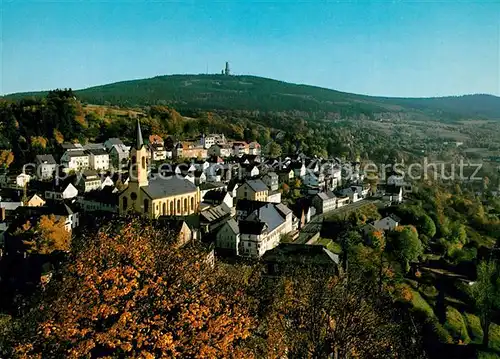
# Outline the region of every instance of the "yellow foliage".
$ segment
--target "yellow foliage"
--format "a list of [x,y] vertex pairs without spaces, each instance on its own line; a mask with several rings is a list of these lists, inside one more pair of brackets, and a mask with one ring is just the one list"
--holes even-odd
[[31,137],[31,145],[34,146],[44,149],[47,147],[48,140],[45,137],[41,136],[33,136],[35,137]]

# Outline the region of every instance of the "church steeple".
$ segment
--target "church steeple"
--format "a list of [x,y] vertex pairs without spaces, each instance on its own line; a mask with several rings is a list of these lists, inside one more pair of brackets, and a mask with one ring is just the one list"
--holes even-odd
[[140,125],[140,122],[138,118],[137,120],[137,124],[136,128],[137,130],[136,147],[137,150],[141,149],[144,144],[143,142],[142,133]]

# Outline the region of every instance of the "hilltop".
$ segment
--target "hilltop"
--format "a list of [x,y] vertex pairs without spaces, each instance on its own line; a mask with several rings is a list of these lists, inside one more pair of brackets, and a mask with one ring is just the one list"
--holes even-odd
[[[190,75],[169,75],[143,79],[119,82],[75,91],[78,98],[86,103],[126,106],[169,105],[179,110],[188,109],[219,110],[237,110],[279,112],[336,113],[345,116],[364,114],[369,116],[376,113],[399,112],[418,112],[437,119],[483,118],[500,119],[500,98],[492,95],[472,95],[432,98],[401,98],[375,97],[348,93],[312,86],[295,84],[254,76]],[[16,99],[33,96],[44,96],[45,92],[19,93],[5,96],[5,98]]]

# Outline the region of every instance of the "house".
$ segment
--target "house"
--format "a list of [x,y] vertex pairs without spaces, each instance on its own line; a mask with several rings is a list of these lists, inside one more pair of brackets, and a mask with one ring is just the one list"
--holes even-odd
[[378,230],[389,231],[393,230],[400,224],[401,220],[400,218],[393,214],[391,214],[379,220],[373,222],[373,226]]
[[37,194],[33,194],[26,202],[24,205],[30,207],[37,207],[45,205],[46,201]]
[[77,202],[80,206],[84,212],[97,212],[118,213],[118,193],[115,192],[114,188],[110,186],[106,186],[104,189],[100,190],[99,189],[84,193],[77,198]]
[[173,157],[177,159],[182,158],[188,159],[193,158],[197,158],[204,159],[208,157],[208,151],[204,147],[196,145],[195,143],[184,141],[185,142],[180,142],[175,145],[173,153]]
[[226,191],[222,190],[211,190],[207,192],[206,192],[202,198],[202,201],[207,204],[209,204],[213,206],[216,206],[224,203],[228,208],[232,208],[233,206],[233,199],[231,195]]
[[279,186],[279,177],[276,173],[271,171],[272,172],[268,172],[262,177],[262,181],[268,186],[270,191],[277,191]]
[[97,190],[101,188],[101,179],[99,175],[94,171],[90,170],[85,170],[80,176],[79,174],[77,184],[76,186],[79,191],[84,192],[89,192],[95,190]]
[[104,143],[88,143],[84,145],[83,144],[83,149],[86,150],[96,150],[94,149],[106,150],[106,148],[104,145]]
[[78,193],[78,189],[70,182],[66,181],[62,183],[55,186],[50,190],[45,190],[45,200],[56,200],[71,199],[77,197]]
[[208,149],[212,146],[216,144],[218,145],[222,145],[226,144],[226,139],[224,135],[225,134],[210,134],[208,135],[202,135],[201,140],[200,138],[200,143],[204,148]]
[[244,219],[238,222],[240,238],[239,244],[237,248],[237,255],[245,257],[258,258],[262,256],[265,252],[274,248],[278,245],[282,236],[292,231],[293,226],[292,222],[293,218],[293,214],[286,206],[279,204],[266,203],[265,205],[257,209]]
[[210,162],[204,159],[202,160],[198,160],[194,162],[194,167],[195,165],[196,170],[205,172],[206,171],[210,168],[211,165]]
[[230,157],[232,154],[232,147],[229,145],[223,144],[217,145],[219,144],[215,144],[211,146],[210,146],[207,151],[208,156],[215,156],[219,157],[224,158]]
[[153,134],[149,136],[149,144],[155,144],[164,145],[164,141],[161,136],[154,134]]
[[318,271],[324,272],[327,271],[332,273],[332,275],[338,275],[340,270],[340,257],[332,252],[322,245],[313,245],[289,243],[281,243],[277,246],[263,254],[261,261],[264,263],[264,274],[271,277],[293,273],[300,266],[306,266],[309,270],[312,266]]
[[258,166],[254,164],[241,164],[240,167],[242,177],[251,178],[257,177],[258,176],[260,172]]
[[116,170],[120,170],[124,169],[128,166],[130,150],[130,147],[126,146],[122,143],[120,144],[115,144],[111,146],[108,150],[109,151],[110,165]]
[[226,223],[230,219],[231,215],[231,208],[224,204],[219,204],[221,205],[213,206],[201,211],[199,215],[201,232],[206,235],[218,232],[218,229]]
[[162,143],[150,143],[149,146],[150,154],[150,158],[154,161],[163,161],[167,159],[167,151],[163,144],[163,140]]
[[353,203],[354,203],[362,199],[363,198],[360,198],[357,191],[355,187],[349,187],[339,190],[338,192],[341,196],[345,196],[349,197],[350,202]]
[[23,173],[22,173],[16,176],[16,186],[19,187],[23,187],[27,186],[31,179],[31,176],[27,174]]
[[117,138],[110,138],[104,142],[104,147],[109,151],[115,146],[124,146],[124,144],[121,139]]
[[43,180],[51,179],[56,171],[57,165],[56,161],[52,155],[37,155],[35,161],[36,165],[37,177]]
[[280,184],[281,183],[288,183],[295,178],[295,173],[293,169],[289,168],[284,168],[276,171],[277,175],[278,174]]
[[373,223],[368,223],[364,225],[360,228],[360,229],[364,237],[366,237],[371,233],[376,232],[378,231],[377,227],[375,227]]
[[308,170],[307,169],[306,173],[302,179],[304,185],[310,187],[318,189],[320,191],[325,190],[326,185],[325,182],[325,177],[324,173],[320,172],[315,172]]
[[239,157],[243,156],[245,154],[249,154],[249,147],[247,143],[242,141],[243,142],[233,142],[232,145],[232,155]]
[[316,214],[316,210],[312,203],[311,199],[305,198],[299,198],[296,202],[292,209],[295,215],[299,221],[298,225],[298,229],[302,229],[306,224],[310,222],[312,217]]
[[207,180],[207,178],[206,173],[200,170],[195,170],[193,176],[194,174],[194,183],[197,185],[199,185],[206,182]]
[[198,211],[200,202],[200,191],[194,184],[187,180],[178,176],[156,176],[151,179],[148,178],[148,169],[146,163],[148,154],[142,139],[142,134],[139,121],[137,121],[137,133],[136,144],[131,153],[131,162],[134,166],[131,169],[131,174],[127,188],[120,193],[119,197],[120,209],[119,213],[123,215],[131,211],[142,213],[151,218],[168,215],[173,216],[186,216],[194,213]]
[[307,171],[307,169],[304,162],[302,161],[295,161],[290,164],[290,168],[294,171],[294,177],[297,178],[302,178],[306,175]]
[[267,202],[277,203],[281,203],[281,192],[278,190],[274,190],[276,191],[269,191],[268,193]]
[[337,208],[343,207],[344,206],[348,204],[349,204],[350,198],[347,196],[338,196],[337,199]]
[[385,192],[383,196],[383,200],[392,202],[397,203],[401,203],[403,199],[403,193],[402,188],[401,186],[393,185],[387,185],[385,189]]
[[248,147],[249,149],[249,154],[252,155],[260,155],[261,153],[261,146],[258,142],[252,141],[254,142],[249,143]]
[[240,239],[240,235],[238,223],[235,219],[230,219],[222,225],[216,235],[215,245],[217,250],[223,250],[229,251],[232,255],[237,255],[237,248],[239,247]]
[[258,179],[254,179],[252,180],[248,180],[243,183],[237,190],[237,194],[236,199],[245,199],[259,201],[267,201],[268,197],[269,190],[266,184],[262,180]]
[[115,184],[113,180],[110,175],[106,175],[101,177],[101,184],[100,188],[103,189],[108,186],[115,188]]
[[192,240],[194,236],[193,232],[185,220],[168,217],[162,216],[157,219],[161,225],[177,239],[178,246],[181,247]]
[[312,200],[312,205],[316,208],[316,212],[319,213],[325,213],[337,208],[337,199],[335,195],[330,191],[326,191],[328,192],[322,192],[315,195]]
[[106,150],[102,149],[90,149],[86,151],[89,157],[89,169],[100,172],[101,171],[107,171],[110,167],[110,158],[109,154]]
[[78,171],[90,168],[89,167],[89,155],[82,150],[68,150],[61,156],[61,165],[65,166],[65,171]]

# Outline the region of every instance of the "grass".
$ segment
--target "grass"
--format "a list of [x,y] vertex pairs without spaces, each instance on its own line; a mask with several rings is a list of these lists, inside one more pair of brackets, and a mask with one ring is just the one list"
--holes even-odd
[[470,338],[472,343],[480,344],[482,342],[483,332],[482,328],[481,327],[479,318],[475,315],[468,313],[464,313],[463,316],[467,325],[468,330]]
[[325,238],[320,238],[316,243],[316,244],[320,244],[325,246],[327,249],[336,254],[340,254],[342,250],[341,251],[341,247],[339,243],[335,242],[331,239]]
[[446,322],[444,323],[444,327],[450,334],[456,342],[460,342],[466,344],[468,344],[471,340],[468,334],[468,331],[466,323],[462,315],[458,310],[451,306],[448,306],[446,312]]
[[413,289],[409,286],[407,287],[411,289],[412,294],[412,298],[411,302],[413,306],[415,309],[423,312],[430,318],[436,318],[435,314],[432,308],[428,302],[423,298],[419,292]]

